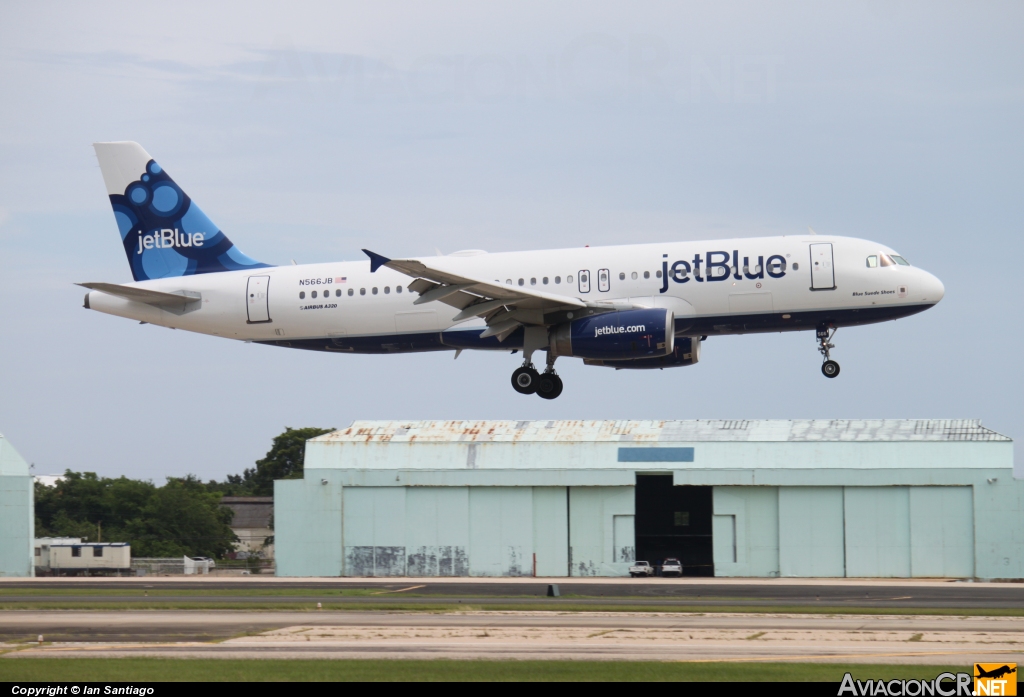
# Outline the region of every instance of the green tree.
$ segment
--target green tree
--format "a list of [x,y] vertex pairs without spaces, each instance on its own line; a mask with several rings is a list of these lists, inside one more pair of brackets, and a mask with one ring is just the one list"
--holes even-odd
[[193,476],[169,479],[162,488],[147,481],[101,478],[94,473],[65,471],[64,480],[51,487],[36,484],[37,536],[70,536],[98,540],[101,524],[103,540],[131,543],[133,556],[200,556],[221,557],[232,549],[236,538],[230,527],[232,512],[219,505],[221,494],[208,491],[205,485]]
[[205,556],[219,558],[233,550],[237,538],[230,526],[233,513],[228,509],[219,505],[221,495],[208,492],[204,484],[192,475],[184,478],[169,478],[166,485],[157,489],[143,510],[141,518],[132,527],[135,539],[144,545],[148,553],[137,556]]
[[310,427],[295,429],[286,426],[285,431],[273,439],[272,446],[264,458],[257,461],[255,468],[245,470],[241,478],[248,487],[251,495],[262,496],[273,496],[273,480],[282,479],[296,479],[302,477],[306,441],[335,430]]

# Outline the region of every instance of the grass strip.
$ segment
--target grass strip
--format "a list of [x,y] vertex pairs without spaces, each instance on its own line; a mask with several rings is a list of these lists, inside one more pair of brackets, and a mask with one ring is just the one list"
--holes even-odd
[[634,681],[749,681],[784,682],[809,681],[839,683],[845,672],[850,671],[856,679],[932,679],[943,671],[966,672],[969,666],[781,663],[593,661],[397,660],[166,659],[148,658],[105,659],[91,658],[6,658],[0,660],[0,682],[116,681],[121,682],[169,681],[234,682],[267,681],[363,681],[386,682],[424,681]]
[[0,588],[0,601],[9,598],[29,598],[38,596],[51,597],[57,596],[80,597],[136,597],[140,598],[169,596],[176,597],[187,595],[197,597],[279,597],[286,598],[291,596],[306,597],[318,596],[329,597],[369,597],[380,593],[380,588],[368,588],[312,589],[306,588],[292,589],[284,588],[220,589],[133,588],[129,589],[109,588],[9,588]]
[[[469,611],[571,612],[630,613],[680,613],[695,614],[724,613],[767,614],[945,616],[1024,617],[1024,608],[855,607],[851,606],[785,605],[701,605],[587,604],[548,601],[504,603],[493,601],[417,603],[412,597],[398,602],[333,602],[325,596],[321,601],[323,610],[355,612],[362,611],[418,612],[435,613]],[[179,610],[316,611],[314,599],[304,604],[297,602],[247,602],[198,600],[194,601],[162,601],[157,598],[143,598],[136,601],[32,601],[13,603],[0,600],[0,610],[105,610]]]

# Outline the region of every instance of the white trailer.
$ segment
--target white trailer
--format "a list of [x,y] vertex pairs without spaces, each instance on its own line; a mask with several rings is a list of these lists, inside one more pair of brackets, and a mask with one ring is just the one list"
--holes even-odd
[[128,543],[97,543],[51,544],[49,558],[50,570],[57,575],[129,573],[131,564],[131,549]]

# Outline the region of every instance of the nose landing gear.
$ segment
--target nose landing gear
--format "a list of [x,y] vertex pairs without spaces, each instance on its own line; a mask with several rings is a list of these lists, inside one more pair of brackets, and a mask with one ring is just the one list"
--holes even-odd
[[838,363],[830,358],[830,352],[835,346],[831,341],[838,329],[828,324],[820,324],[817,329],[816,334],[819,344],[819,351],[823,356],[822,372],[825,377],[834,378],[838,376],[840,372],[840,367]]

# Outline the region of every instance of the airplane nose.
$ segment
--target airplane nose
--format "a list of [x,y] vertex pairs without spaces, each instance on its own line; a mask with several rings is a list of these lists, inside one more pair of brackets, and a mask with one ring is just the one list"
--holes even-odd
[[923,285],[925,290],[923,300],[931,303],[936,304],[943,299],[945,291],[944,284],[936,276],[924,271],[925,277]]

